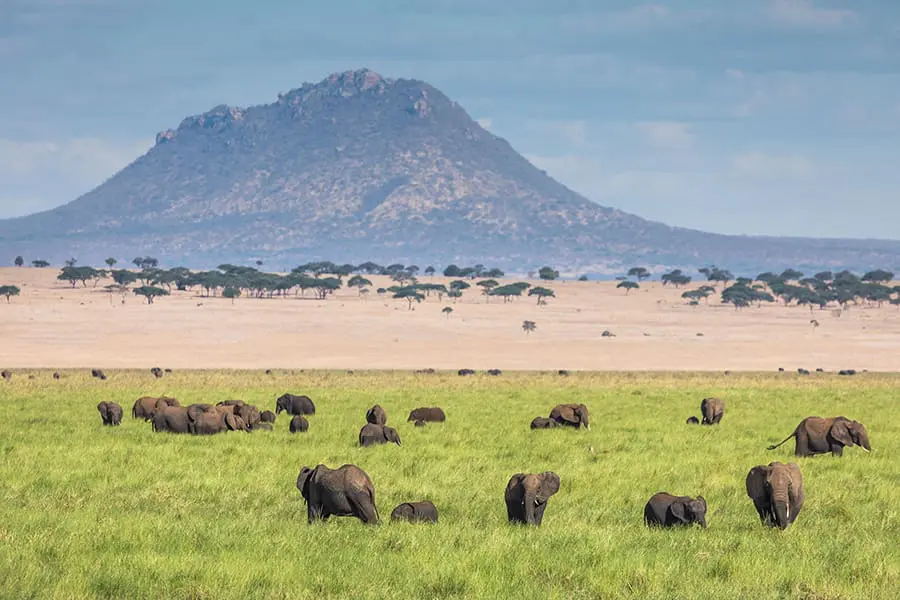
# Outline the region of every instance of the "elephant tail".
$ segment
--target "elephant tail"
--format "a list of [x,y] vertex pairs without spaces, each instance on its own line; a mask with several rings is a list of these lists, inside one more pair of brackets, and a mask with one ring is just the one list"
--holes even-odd
[[784,444],[784,443],[793,438],[796,434],[796,428],[790,435],[780,442],[776,444],[771,445],[766,448],[769,450],[773,450]]

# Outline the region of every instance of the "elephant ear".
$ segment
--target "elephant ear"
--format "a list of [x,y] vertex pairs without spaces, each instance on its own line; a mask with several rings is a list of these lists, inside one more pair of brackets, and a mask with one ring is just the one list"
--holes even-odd
[[234,414],[229,412],[225,414],[224,419],[227,429],[234,431],[240,429],[240,427]]
[[559,491],[561,482],[559,477],[556,473],[548,471],[543,473],[541,479],[541,490],[540,497],[545,500]]
[[669,512],[679,521],[683,523],[689,523],[688,511],[686,510],[685,503],[681,501],[674,501],[669,507]]
[[301,469],[298,475],[296,486],[304,498],[308,498],[308,487],[311,476],[314,470],[304,465]]
[[845,446],[853,446],[854,443],[847,425],[847,421],[841,420],[836,420],[833,424],[830,430],[830,435]]
[[768,468],[763,466],[756,466],[749,471],[746,480],[746,487],[747,495],[753,499],[764,497],[766,496],[765,484]]

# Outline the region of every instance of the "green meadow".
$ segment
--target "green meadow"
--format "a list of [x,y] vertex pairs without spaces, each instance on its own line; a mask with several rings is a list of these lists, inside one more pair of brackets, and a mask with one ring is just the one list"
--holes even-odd
[[[290,372],[184,371],[156,380],[148,372],[107,371],[108,381],[93,380],[87,371],[67,372],[56,382],[49,371],[16,371],[11,381],[0,381],[0,588],[1,598],[354,598],[763,599],[896,599],[900,591],[900,377],[887,375],[703,374],[574,373],[566,379],[555,374],[507,373],[499,377],[393,372]],[[276,397],[287,391],[311,395],[317,406],[307,434],[290,435],[286,415],[279,415],[274,431],[196,436],[153,433],[150,424],[131,418],[131,405],[141,395],[172,395],[184,405],[238,398],[273,411]],[[347,517],[309,526],[304,502],[295,484],[299,468],[323,463],[332,467],[354,462],[372,477],[382,524],[370,527]],[[801,465],[807,501],[794,526],[787,531],[769,530],[760,523],[743,485],[749,468],[777,460]],[[867,425],[874,452],[848,448],[842,457],[793,458],[793,441],[772,452],[765,447],[785,437],[808,415],[851,417]],[[511,474],[547,470],[560,474],[561,489],[549,502],[541,528],[508,525],[502,493]],[[706,496],[708,529],[650,530],[642,524],[643,505],[655,491]],[[531,419],[567,402],[584,402],[591,411],[591,430],[529,430]],[[377,402],[383,406],[404,444],[359,448],[356,440],[366,409]],[[437,525],[391,524],[388,515],[399,502],[431,499],[441,512]],[[718,427],[685,425],[707,395],[725,399],[725,416]],[[420,406],[442,406],[448,422],[416,428],[405,420],[410,409]],[[118,401],[126,412],[121,427],[103,427],[95,405],[102,400]]]

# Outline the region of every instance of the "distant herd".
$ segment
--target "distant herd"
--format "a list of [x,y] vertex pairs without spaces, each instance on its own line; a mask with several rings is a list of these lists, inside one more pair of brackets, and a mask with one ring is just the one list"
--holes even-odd
[[[289,431],[294,434],[309,431],[307,416],[316,414],[315,404],[309,396],[286,393],[275,399],[275,412],[258,408],[241,400],[227,400],[214,404],[193,404],[183,408],[175,397],[140,397],[132,407],[132,417],[151,422],[153,431],[202,435],[233,431],[272,430],[277,415],[283,412],[291,416]],[[296,485],[307,504],[309,522],[336,516],[353,516],[366,523],[379,523],[371,478],[356,465],[345,464],[335,470],[321,464],[313,468],[305,466],[299,472]],[[746,491],[763,524],[785,530],[795,521],[805,501],[802,474],[797,463],[774,463],[753,466],[745,480]],[[806,457],[830,452],[834,456],[842,456],[844,447],[858,446],[867,452],[872,451],[867,430],[862,423],[841,416],[829,418],[811,416],[802,420],[785,440],[767,447],[772,451],[794,437],[796,456]],[[509,522],[539,526],[550,498],[560,490],[560,477],[552,471],[534,474],[516,473],[510,479],[503,494]],[[697,524],[706,528],[707,503],[704,497],[677,496],[659,491],[644,506],[645,525],[666,527]],[[388,424],[385,409],[377,404],[367,410],[358,439],[361,447],[390,443],[401,445],[399,432]],[[530,429],[565,427],[590,429],[587,405],[573,403],[556,405],[547,416],[531,420]],[[400,503],[391,513],[391,521],[437,522],[438,510],[429,500]],[[725,402],[717,398],[704,398],[700,406],[702,420],[691,415],[687,424],[718,425],[725,413]],[[418,427],[446,421],[446,415],[440,407],[420,407],[410,411],[407,421]],[[104,426],[121,425],[124,410],[118,403],[104,401],[96,405]],[[154,367],[151,372],[156,378],[172,372]],[[107,379],[102,370],[92,369],[92,378]],[[9,370],[2,370],[0,377],[7,380],[13,376]],[[474,375],[473,369],[461,369],[459,376]],[[839,375],[855,375],[855,370],[844,370]],[[486,372],[494,376],[502,374],[498,369]],[[559,370],[559,376],[567,376],[569,371]],[[434,373],[433,368],[416,373]],[[800,375],[810,373],[799,368]]]

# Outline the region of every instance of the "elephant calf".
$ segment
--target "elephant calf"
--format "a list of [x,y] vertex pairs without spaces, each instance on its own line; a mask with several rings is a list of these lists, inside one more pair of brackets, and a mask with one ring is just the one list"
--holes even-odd
[[398,432],[390,426],[368,423],[359,431],[359,445],[364,447],[391,442],[401,446],[401,441]]
[[549,471],[538,474],[531,474],[517,473],[511,477],[506,488],[504,497],[507,508],[508,520],[512,523],[524,523],[536,526],[541,526],[543,515],[550,497],[559,491],[560,485],[560,478],[556,473]]
[[331,516],[353,516],[368,524],[377,524],[379,520],[374,497],[374,487],[368,475],[356,465],[345,464],[337,469],[331,469],[322,463],[313,468],[302,467],[298,476],[296,486],[307,503],[309,524],[319,519],[326,520]]
[[276,415],[272,411],[267,410],[260,412],[260,421],[263,423],[267,423],[274,424],[276,420]]
[[391,512],[390,521],[402,521],[432,523],[437,523],[438,519],[438,513],[437,509],[433,503],[429,501],[421,501],[417,502],[407,502],[399,505]]
[[703,528],[707,527],[705,516],[707,511],[707,504],[703,496],[699,496],[695,499],[688,496],[675,496],[665,492],[659,492],[650,498],[644,509],[644,520],[646,525],[650,527],[656,526],[667,527],[697,523]]
[[102,370],[98,369],[91,369],[91,374],[93,378],[97,378],[102,380],[106,380],[108,378],[107,377]]
[[380,425],[385,425],[387,419],[385,410],[380,405],[376,404],[369,409],[366,413],[366,421],[371,424]]
[[691,416],[686,420],[686,424],[697,425],[695,424],[700,424],[700,420],[695,416]]
[[795,456],[810,456],[830,452],[835,456],[842,456],[843,447],[857,445],[865,451],[870,453],[871,449],[867,430],[862,423],[840,416],[832,418],[808,417],[799,423],[793,432],[786,438],[777,444],[768,446],[769,451],[777,448],[792,438],[796,438],[795,443]]
[[590,430],[588,408],[583,404],[561,404],[554,407],[550,414],[550,418],[554,420],[559,424],[576,428],[583,427]]
[[301,415],[295,415],[291,420],[289,428],[291,433],[305,432],[308,431],[309,423],[307,419]]
[[794,522],[802,507],[805,499],[802,475],[798,465],[790,463],[773,462],[766,466],[759,465],[752,468],[746,478],[746,493],[752,500],[762,522],[771,527],[786,529]]
[[8,370],[4,369],[5,370],[0,371],[0,377],[5,380],[10,380],[12,377],[12,372]]
[[422,407],[414,409],[410,412],[407,421],[420,421],[418,420],[429,422],[444,422],[446,418],[444,411],[438,407]]
[[545,429],[558,427],[560,426],[558,422],[552,419],[544,417],[537,417],[532,420],[530,427],[532,429]]
[[718,424],[721,420],[724,413],[724,403],[721,399],[715,398],[706,398],[702,400],[700,408],[702,416],[701,424],[708,425]]
[[120,426],[123,414],[123,409],[118,403],[112,402],[107,402],[103,401],[98,404],[97,408],[101,415],[103,425],[114,426]]

